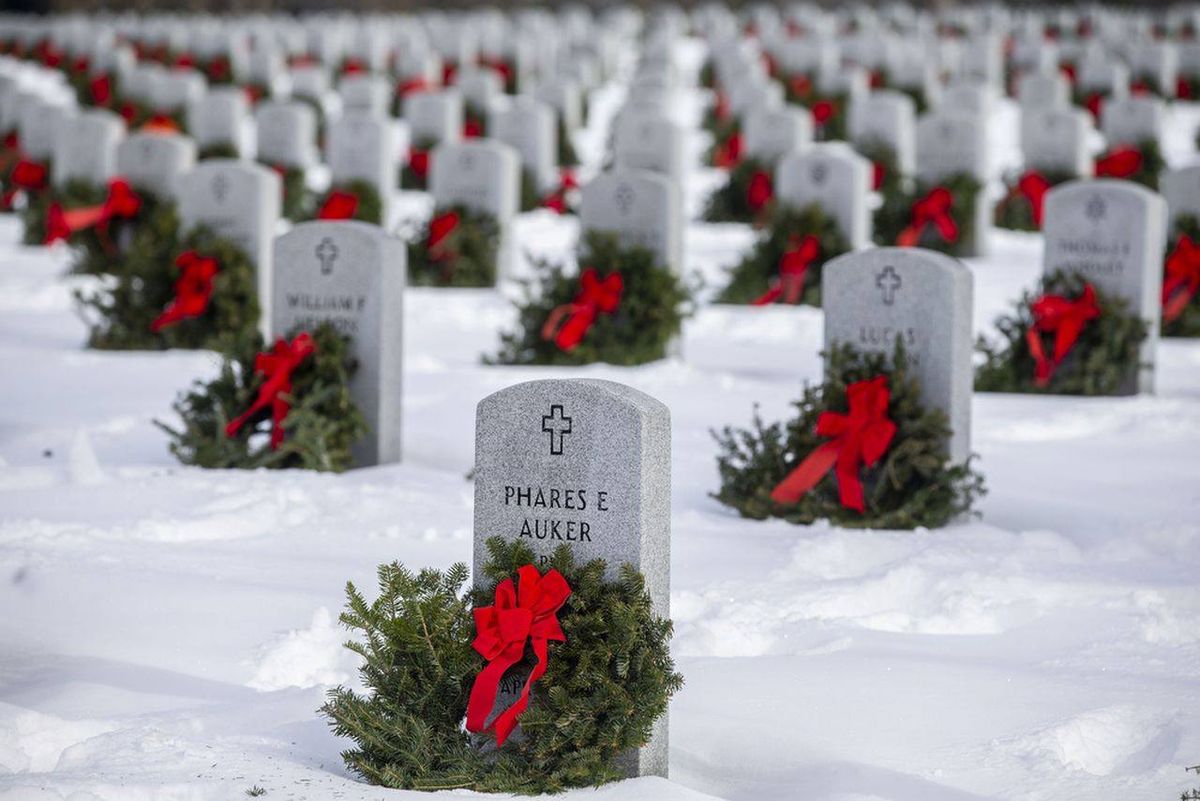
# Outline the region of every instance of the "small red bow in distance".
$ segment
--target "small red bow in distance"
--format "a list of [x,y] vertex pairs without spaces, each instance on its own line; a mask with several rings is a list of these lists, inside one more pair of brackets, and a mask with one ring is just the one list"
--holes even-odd
[[276,450],[282,443],[285,435],[283,423],[292,407],[289,398],[292,387],[292,373],[306,359],[316,351],[315,342],[307,332],[301,332],[290,343],[282,338],[278,340],[271,351],[257,354],[255,361],[255,372],[264,378],[257,397],[248,410],[227,425],[225,431],[227,437],[233,437],[243,425],[264,409],[270,407],[272,416],[271,449]]
[[[1047,387],[1057,368],[1075,344],[1087,323],[1099,317],[1101,313],[1094,288],[1089,282],[1078,299],[1070,299],[1060,295],[1043,295],[1030,304],[1034,322],[1026,333],[1027,344],[1035,362],[1035,384],[1039,387]],[[1042,340],[1042,334],[1054,334],[1053,356],[1047,356]]]
[[808,235],[802,239],[796,234],[789,239],[789,248],[781,258],[779,266],[780,276],[778,281],[764,294],[752,302],[752,305],[761,306],[773,303],[781,298],[788,304],[798,304],[803,294],[804,278],[810,263],[820,256],[820,243],[816,236]]
[[915,202],[911,209],[911,224],[902,230],[897,238],[897,245],[908,247],[914,247],[918,245],[921,235],[928,226],[932,225],[947,244],[957,242],[959,235],[959,228],[951,213],[954,200],[952,193],[946,188],[940,186],[934,188],[922,198]]
[[594,268],[588,268],[580,276],[580,291],[572,303],[558,306],[551,313],[542,329],[542,339],[553,340],[561,350],[569,352],[578,346],[600,313],[614,313],[619,307],[624,288],[623,279],[620,273],[615,272],[602,279]]
[[176,297],[171,301],[163,312],[151,323],[151,331],[157,333],[167,327],[186,319],[196,318],[202,315],[208,307],[214,287],[214,281],[219,271],[217,260],[210,257],[202,257],[195,251],[186,251],[177,258],[176,265],[182,273],[175,283]]

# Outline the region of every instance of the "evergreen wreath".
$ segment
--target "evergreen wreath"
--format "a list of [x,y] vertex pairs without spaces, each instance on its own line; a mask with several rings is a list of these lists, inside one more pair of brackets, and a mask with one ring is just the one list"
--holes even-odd
[[[428,187],[429,169],[432,156],[432,151],[438,144],[437,138],[429,137],[421,137],[410,147],[410,159],[402,166],[400,185],[402,189],[417,191],[425,191]],[[419,160],[423,167],[418,169],[413,166],[413,155]]]
[[956,256],[961,255],[975,239],[975,209],[982,187],[978,180],[966,173],[959,173],[935,182],[917,182],[912,192],[884,196],[882,205],[876,210],[874,218],[876,242],[882,246],[895,245],[903,233],[912,230],[914,223],[914,206],[940,186],[950,192],[952,203],[948,212],[957,230],[957,235],[952,242],[944,239],[935,225],[921,225],[916,230],[916,246],[930,249]]
[[[89,293],[75,293],[90,328],[88,347],[111,350],[211,349],[225,352],[257,330],[260,308],[257,296],[256,271],[248,256],[237,246],[201,225],[180,237],[178,217],[172,206],[167,213],[157,215],[135,232],[121,268],[114,280]],[[152,325],[175,300],[180,273],[176,258],[190,251],[216,260],[218,268],[204,313],[153,332]]]
[[[730,281],[715,299],[719,303],[748,304],[763,300],[764,293],[780,281],[782,265],[786,254],[795,249],[808,237],[815,237],[819,245],[816,256],[809,261],[803,272],[803,288],[797,302],[815,306],[821,306],[821,278],[823,265],[837,256],[849,251],[849,246],[834,220],[825,214],[816,203],[801,209],[781,205],[774,211],[769,224],[762,229],[752,250],[730,272]],[[780,299],[787,303],[785,294]]]
[[466,100],[464,104],[463,127],[463,138],[482,138],[487,136],[487,110],[478,104]]
[[458,205],[443,209],[436,209],[430,222],[411,226],[401,234],[407,243],[408,281],[415,286],[464,287],[491,287],[496,284],[500,234],[499,224],[492,215]]
[[899,168],[898,160],[894,149],[883,140],[874,139],[855,144],[854,148],[859,154],[871,161],[873,170],[872,183],[873,190],[879,193],[886,203],[890,198],[893,202],[904,192],[905,179]]
[[[24,229],[22,242],[26,245],[44,245],[47,236],[49,208],[56,202],[65,209],[73,209],[90,206],[98,205],[104,202],[107,193],[105,187],[95,185],[82,179],[72,179],[61,187],[48,186],[44,191],[27,194],[27,202],[21,214]],[[70,238],[74,241],[84,233],[78,232]],[[89,234],[94,236],[94,231]]]
[[281,178],[282,190],[282,216],[290,220],[297,221],[308,219],[311,215],[312,197],[307,188],[306,177],[306,171],[302,167],[262,162],[266,166],[274,170]]
[[[349,385],[358,366],[350,351],[350,340],[327,321],[310,332],[316,348],[291,374],[291,389],[285,394],[290,406],[281,424],[286,435],[276,448],[272,446],[268,432],[272,427],[271,408],[265,408],[230,436],[225,432],[228,425],[253,406],[265,379],[255,368],[257,356],[266,349],[258,332],[242,337],[224,357],[219,376],[209,382],[198,381],[172,405],[183,424],[178,429],[156,420],[156,424],[170,436],[170,452],[186,465],[221,469],[294,468],[340,472],[353,466],[351,447],[367,433],[367,422],[351,397]],[[290,342],[300,331],[292,331],[287,338]]]
[[[614,234],[588,231],[578,261],[583,273],[570,275],[564,265],[540,261],[536,265],[539,279],[522,281],[524,293],[518,303],[517,329],[502,333],[500,353],[484,359],[487,364],[583,365],[598,362],[627,366],[642,364],[665,358],[670,342],[680,335],[683,318],[689,314],[692,289],[664,265],[659,265],[653,252],[643,247],[622,248]],[[564,349],[544,330],[556,314],[578,308],[583,276],[589,269],[606,280],[622,283],[618,306],[610,313],[596,313],[580,342],[570,349]]]
[[[1152,138],[1140,141],[1130,145],[1116,145],[1096,160],[1096,176],[1126,179],[1140,184],[1157,192],[1159,175],[1167,167],[1159,143]],[[1124,169],[1115,172],[1107,172],[1103,166],[1108,158],[1130,148],[1134,149],[1141,157],[1134,162],[1136,166],[1131,172]]]
[[[1164,337],[1182,337],[1193,338],[1200,337],[1200,292],[1193,295],[1188,303],[1183,307],[1182,312],[1172,320],[1162,319],[1161,332]],[[1189,238],[1194,245],[1200,245],[1200,217],[1193,215],[1180,215],[1175,221],[1171,235],[1168,240],[1165,259],[1169,257],[1185,236]]]
[[383,207],[380,194],[374,184],[360,179],[333,184],[317,201],[310,214],[310,219],[321,219],[321,212],[327,202],[338,192],[352,195],[357,199],[352,216],[347,217],[329,217],[325,219],[350,219],[379,225],[383,225]]
[[1032,200],[1024,193],[1021,182],[1028,175],[1035,174],[1045,181],[1047,189],[1078,177],[1066,171],[1029,170],[1007,175],[1004,180],[1006,192],[994,209],[994,222],[997,227],[1011,230],[1028,231],[1039,231],[1041,227],[1036,220]]
[[814,138],[819,141],[845,140],[847,135],[847,110],[850,98],[847,92],[825,93],[818,90],[807,75],[792,75],[783,80],[787,102],[807,107],[811,114],[814,125]]
[[[795,524],[810,524],[821,518],[841,527],[903,529],[939,527],[970,511],[975,501],[986,492],[982,476],[971,467],[971,460],[961,465],[951,464],[943,444],[952,433],[945,413],[922,404],[918,380],[908,372],[904,348],[899,338],[890,357],[882,352],[862,353],[847,343],[834,346],[827,354],[826,376],[820,385],[806,385],[800,400],[795,403],[798,415],[790,421],[766,425],[756,411],[750,429],[727,428],[711,432],[719,445],[718,466],[722,486],[712,497],[738,511],[743,517],[759,520],[776,517]],[[844,412],[848,404],[847,390],[851,384],[881,376],[886,376],[890,396],[886,413],[897,429],[884,455],[872,466],[862,466],[859,473],[864,492],[865,511],[861,513],[842,504],[837,477],[832,470],[794,504],[781,504],[772,499],[772,492],[802,461],[829,440],[816,434],[817,421],[824,411]]]
[[[352,583],[347,583],[348,604],[340,623],[360,635],[345,646],[364,660],[359,673],[367,692],[363,695],[341,686],[332,689],[322,710],[336,735],[353,739],[355,745],[342,753],[347,767],[370,783],[398,789],[425,790],[463,789],[530,795],[603,784],[624,777],[616,762],[623,753],[649,743],[653,726],[683,683],[669,652],[672,622],[655,615],[641,574],[629,565],[622,566],[618,580],[606,580],[604,560],[577,563],[568,545],[559,546],[545,567],[559,571],[572,591],[557,617],[567,640],[551,644],[547,670],[535,686],[530,705],[520,718],[520,733],[495,750],[477,748],[462,727],[471,686],[484,661],[470,646],[474,631],[472,608],[491,604],[495,585],[535,559],[528,547],[493,537],[487,543],[489,558],[483,570],[486,591],[466,592],[469,570],[461,562],[444,571],[425,569],[415,574],[397,562],[378,567],[379,596],[371,603]],[[534,658],[527,644],[525,661],[512,671],[528,670]]]
[[[1092,287],[1099,316],[1084,325],[1076,341],[1046,383],[1040,385],[1035,379],[1037,361],[1026,336],[1035,323],[1031,305],[1040,297],[1052,294],[1076,300],[1082,296],[1088,283],[1082,275],[1060,271],[1042,278],[1037,293],[1025,292],[1013,312],[997,319],[996,324],[1000,337],[995,343],[982,336],[977,341],[976,348],[985,359],[976,372],[975,389],[981,392],[1020,392],[1093,396],[1114,394],[1139,368],[1139,348],[1147,334],[1148,324],[1131,310],[1128,302]],[[1045,350],[1053,350],[1053,342]]]
[[[709,197],[703,216],[706,222],[730,222],[762,224],[770,217],[773,194],[773,169],[763,161],[748,157],[743,159],[729,172],[728,181]],[[762,183],[762,176],[766,176],[766,183]]]

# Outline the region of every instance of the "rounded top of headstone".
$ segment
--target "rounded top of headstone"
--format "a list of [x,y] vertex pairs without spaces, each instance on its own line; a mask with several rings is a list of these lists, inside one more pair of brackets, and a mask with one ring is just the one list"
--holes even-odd
[[1085,178],[1064,182],[1050,189],[1046,197],[1046,203],[1053,203],[1059,198],[1068,198],[1073,195],[1098,191],[1107,194],[1122,194],[1142,198],[1147,204],[1165,203],[1161,195],[1138,183],[1128,180],[1112,178]]
[[926,265],[936,267],[951,275],[970,280],[972,276],[970,269],[960,260],[947,254],[925,248],[903,247],[879,247],[867,250],[846,253],[828,262],[823,273],[834,274],[839,270],[855,268],[861,266],[873,267],[886,262],[901,265]]
[[670,412],[666,405],[651,395],[621,383],[603,379],[571,378],[567,379],[539,379],[520,383],[504,388],[485,397],[478,404],[481,409],[504,401],[512,396],[529,397],[550,396],[567,392],[583,396],[589,396],[598,401],[606,401],[627,406],[641,414],[662,416],[669,420]]

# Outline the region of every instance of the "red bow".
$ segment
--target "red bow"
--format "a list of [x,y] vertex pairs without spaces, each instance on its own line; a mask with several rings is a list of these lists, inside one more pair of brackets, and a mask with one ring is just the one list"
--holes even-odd
[[219,270],[217,262],[213,257],[201,257],[196,251],[185,251],[176,260],[176,265],[182,272],[175,284],[176,297],[166,308],[162,314],[151,323],[151,330],[156,333],[185,319],[200,317],[207,308],[213,291],[214,280]]
[[93,79],[90,83],[90,89],[94,103],[99,106],[104,106],[108,104],[112,96],[111,87],[111,78],[107,75],[102,75]]
[[912,205],[911,224],[899,233],[896,244],[911,248],[917,245],[924,230],[930,225],[934,226],[944,241],[952,243],[957,241],[959,233],[958,225],[951,214],[953,203],[953,195],[947,188],[938,186]]
[[71,63],[71,71],[82,74],[87,72],[89,68],[89,60],[87,56],[79,56]]
[[[619,307],[624,287],[623,279],[620,273],[615,272],[602,279],[594,268],[588,268],[580,276],[581,290],[572,303],[558,306],[551,313],[542,329],[542,339],[553,340],[561,350],[568,352],[577,347],[600,313],[614,313]],[[561,322],[566,315],[570,315],[566,322]]]
[[1166,274],[1162,291],[1163,319],[1169,322],[1177,319],[1200,290],[1200,243],[1194,242],[1188,235],[1183,235],[1166,261]]
[[170,115],[162,113],[157,113],[150,117],[141,127],[142,130],[150,132],[167,133],[179,133],[179,128],[178,124]]
[[282,443],[285,435],[283,424],[290,410],[291,405],[289,397],[292,387],[292,373],[302,362],[316,351],[315,343],[309,334],[301,332],[290,343],[282,338],[277,341],[272,351],[256,354],[254,371],[265,379],[256,398],[249,409],[226,426],[225,435],[231,438],[251,418],[269,406],[272,413],[271,449],[276,450]]
[[416,77],[401,82],[397,85],[396,92],[400,97],[405,97],[412,93],[428,91],[430,88],[427,81],[422,77]]
[[409,167],[414,174],[421,179],[425,179],[428,173],[429,167],[429,151],[416,148],[417,147],[410,147],[409,154]]
[[1115,149],[1095,162],[1095,173],[1097,177],[1126,178],[1138,172],[1142,165],[1143,158],[1141,153],[1137,148],[1127,146]]
[[767,292],[752,302],[752,305],[761,306],[770,304],[782,297],[785,303],[794,304],[798,303],[802,295],[805,275],[810,263],[820,255],[820,242],[816,236],[808,235],[802,240],[795,234],[789,239],[789,250],[782,255],[779,266],[780,278]]
[[747,191],[747,202],[753,212],[759,212],[770,202],[773,196],[773,188],[771,178],[766,172],[761,170],[754,173],[750,180]]
[[873,191],[878,191],[882,188],[886,175],[886,166],[881,162],[873,162],[872,185]]
[[479,121],[468,119],[464,124],[463,133],[463,137],[468,139],[481,137],[483,134],[483,126]]
[[[548,662],[548,645],[550,641],[565,642],[566,638],[557,619],[557,613],[571,594],[571,589],[561,574],[552,568],[543,577],[532,564],[518,569],[518,588],[507,578],[495,588],[495,605],[473,610],[476,631],[473,648],[489,661],[476,678],[470,693],[466,718],[466,730],[476,733],[494,730],[497,745],[502,746],[517,724],[517,718],[527,709],[532,685],[545,673]],[[523,659],[527,640],[531,645],[537,660],[517,700],[486,726],[487,719],[493,710],[501,679],[506,671]]]
[[[1098,318],[1101,312],[1096,300],[1094,287],[1090,283],[1085,285],[1081,296],[1075,301],[1059,295],[1044,295],[1030,304],[1034,322],[1026,333],[1027,344],[1035,362],[1035,384],[1040,388],[1048,385],[1055,371],[1077,340],[1088,321]],[[1041,338],[1041,333],[1055,333],[1053,358],[1047,356]]]
[[1178,99],[1191,99],[1192,95],[1191,87],[1191,83],[1187,77],[1181,76],[1177,78],[1176,95]]
[[327,220],[341,220],[352,219],[358,210],[360,199],[353,193],[342,190],[334,190],[328,196],[318,211],[318,219]]
[[444,261],[452,258],[456,255],[449,247],[449,237],[457,228],[460,222],[460,217],[456,212],[450,211],[435,216],[431,219],[428,228],[427,248],[431,258],[437,261]]
[[28,191],[39,191],[45,188],[47,180],[47,167],[43,164],[26,159],[21,159],[13,168],[10,179],[14,187]]
[[730,115],[730,109],[728,97],[724,92],[718,91],[715,94],[714,113],[715,118],[719,121],[724,121],[728,119]]
[[55,241],[67,239],[74,233],[87,228],[94,227],[103,234],[107,232],[108,223],[115,218],[132,218],[141,210],[142,200],[125,179],[114,179],[109,182],[107,199],[99,205],[68,210],[64,210],[58,202],[52,203],[47,212],[47,231],[44,244],[50,244]]
[[183,52],[176,57],[173,66],[176,68],[191,68],[195,66],[195,56],[189,52]]
[[559,214],[565,214],[568,209],[567,194],[579,187],[573,169],[563,168],[560,174],[560,184],[558,188],[544,199],[541,205],[554,211]]
[[1103,101],[1103,95],[1097,92],[1089,95],[1085,100],[1084,105],[1091,114],[1094,119],[1099,120],[1100,118]]
[[822,125],[829,121],[835,114],[836,109],[833,103],[827,100],[821,100],[812,105],[812,115],[815,121],[818,125]]
[[812,81],[805,75],[796,75],[791,78],[789,82],[789,88],[794,95],[800,98],[805,98],[812,92]]
[[1018,193],[1026,199],[1030,205],[1034,224],[1040,229],[1042,225],[1043,215],[1044,196],[1052,188],[1050,183],[1045,177],[1035,170],[1030,170],[1021,177],[1016,188]]
[[740,133],[733,133],[714,151],[713,163],[716,168],[729,169],[734,167],[741,161],[743,141]]
[[208,64],[207,69],[208,78],[214,82],[220,82],[225,80],[229,77],[230,71],[230,65],[228,59],[222,56],[218,56]]
[[347,75],[360,74],[366,72],[366,67],[363,61],[357,58],[351,57],[346,59],[343,63],[342,74]]
[[771,491],[771,499],[779,505],[794,505],[835,466],[840,500],[843,506],[861,513],[865,510],[864,490],[859,475],[860,467],[875,465],[886,452],[898,428],[886,415],[890,399],[886,375],[854,383],[847,388],[849,413],[821,412],[816,425],[816,433],[820,436],[834,438],[815,449]]

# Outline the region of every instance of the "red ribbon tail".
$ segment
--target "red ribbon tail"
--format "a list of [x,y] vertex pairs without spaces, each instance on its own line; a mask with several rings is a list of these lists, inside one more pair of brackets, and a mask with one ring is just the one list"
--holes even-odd
[[185,317],[180,306],[176,303],[172,303],[151,323],[151,331],[156,334],[163,329],[180,321]]
[[754,306],[762,306],[769,305],[775,302],[782,296],[783,292],[781,284],[776,283],[763,294],[750,303]]
[[859,475],[859,466],[856,453],[839,454],[835,471],[839,489],[839,500],[844,507],[855,510],[862,514],[865,510],[864,490]]
[[903,229],[896,238],[896,245],[902,247],[916,247],[920,239],[921,229],[920,227],[910,225]]
[[290,403],[284,398],[284,393],[280,392],[275,395],[272,401],[272,415],[273,423],[271,437],[271,450],[277,450],[283,443],[285,436],[285,432],[283,424],[290,410]]
[[776,503],[782,505],[794,505],[825,476],[837,461],[841,445],[838,440],[832,440],[819,446],[810,454],[772,490],[770,497]]
[[1053,375],[1055,365],[1046,355],[1040,334],[1035,327],[1030,327],[1026,333],[1026,341],[1031,354],[1035,361],[1035,385],[1039,387],[1046,387]]
[[499,690],[499,683],[506,671],[519,660],[520,655],[514,658],[504,652],[484,667],[477,676],[469,694],[466,718],[466,727],[469,732],[478,733],[485,731],[486,721],[494,706]]
[[554,341],[561,350],[569,352],[578,346],[596,319],[596,312],[594,307],[586,305],[577,305],[567,320],[558,331]]
[[512,705],[499,714],[493,722],[492,727],[495,731],[497,746],[503,746],[508,737],[515,728],[519,717],[528,706],[532,686],[545,672],[547,668],[548,644],[544,638],[531,638],[531,644],[538,660],[526,681],[519,697]]
[[1163,294],[1164,298],[1162,314],[1164,321],[1171,322],[1180,317],[1197,293],[1185,285],[1175,286],[1168,284],[1164,286]]

